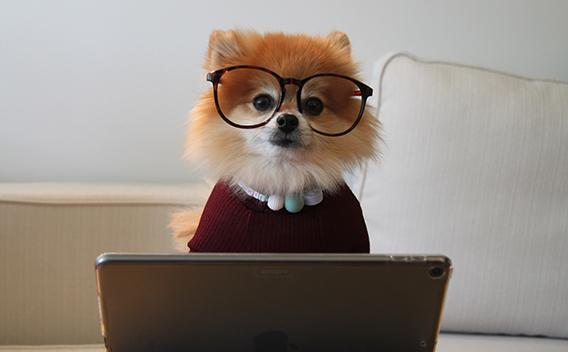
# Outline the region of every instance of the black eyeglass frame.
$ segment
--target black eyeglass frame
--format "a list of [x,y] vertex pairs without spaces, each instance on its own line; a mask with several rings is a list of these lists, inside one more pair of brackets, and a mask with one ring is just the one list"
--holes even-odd
[[[237,128],[248,129],[254,129],[265,125],[271,121],[280,109],[285,97],[286,91],[285,86],[291,84],[295,85],[299,88],[296,93],[296,99],[298,110],[302,114],[301,94],[304,85],[312,79],[325,76],[342,78],[350,81],[358,87],[359,90],[353,94],[361,97],[361,106],[356,119],[352,125],[345,131],[338,133],[329,133],[317,130],[310,124],[310,128],[319,134],[331,137],[342,136],[352,131],[358,124],[362,118],[366,105],[367,100],[373,93],[373,89],[365,84],[348,76],[332,73],[321,73],[310,76],[303,79],[289,78],[284,78],[272,71],[263,67],[251,65],[238,65],[223,68],[208,73],[206,80],[213,84],[215,106],[218,113],[223,120],[230,125]],[[218,86],[223,75],[228,72],[237,69],[254,69],[266,72],[271,75],[279,82],[281,93],[278,104],[272,115],[263,122],[253,125],[240,125],[235,123],[225,116],[220,106],[218,95]]]

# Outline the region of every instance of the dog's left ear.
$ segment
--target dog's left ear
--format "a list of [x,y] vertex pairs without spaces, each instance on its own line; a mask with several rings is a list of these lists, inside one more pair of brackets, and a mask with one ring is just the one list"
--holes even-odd
[[351,51],[351,46],[350,41],[346,33],[338,31],[332,31],[327,37],[330,43],[335,47],[341,50],[343,50],[350,54]]
[[237,31],[233,30],[226,31],[218,30],[214,30],[210,35],[208,52],[207,54],[206,63],[207,69],[211,70],[220,68],[228,64],[233,59],[241,54],[241,43],[242,39]]

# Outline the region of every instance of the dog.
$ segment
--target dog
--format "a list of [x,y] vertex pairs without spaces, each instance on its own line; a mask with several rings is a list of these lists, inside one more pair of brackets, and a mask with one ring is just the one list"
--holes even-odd
[[204,67],[213,86],[200,97],[189,115],[184,157],[208,170],[218,181],[204,209],[186,209],[173,214],[170,225],[179,249],[195,252],[368,252],[368,237],[358,202],[345,184],[344,174],[355,169],[376,156],[380,125],[365,102],[373,90],[357,79],[358,68],[352,57],[350,40],[344,32],[334,32],[322,36],[231,30],[227,31],[215,30],[210,37]]

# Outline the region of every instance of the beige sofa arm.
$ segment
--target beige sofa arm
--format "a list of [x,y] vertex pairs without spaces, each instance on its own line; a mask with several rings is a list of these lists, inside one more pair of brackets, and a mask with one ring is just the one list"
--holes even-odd
[[0,303],[0,344],[74,344],[101,343],[95,289],[94,260],[99,253],[111,251],[144,252],[174,252],[174,247],[167,225],[170,213],[180,208],[203,205],[210,187],[203,183],[180,185],[59,184],[15,184],[5,183],[0,185]]

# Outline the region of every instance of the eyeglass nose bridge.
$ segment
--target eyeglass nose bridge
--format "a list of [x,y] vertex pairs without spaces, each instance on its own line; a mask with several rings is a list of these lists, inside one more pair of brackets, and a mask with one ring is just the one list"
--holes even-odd
[[296,93],[296,100],[298,112],[302,113],[301,98],[301,92],[304,82],[303,80],[298,79],[290,77],[288,78],[282,78],[281,81],[282,94],[281,101],[280,105],[279,105],[274,114],[276,114],[280,110],[282,102],[283,102],[286,96],[286,90],[285,86],[288,85],[294,85],[298,87],[298,89]]
[[283,78],[282,80],[282,84],[285,85],[295,85],[299,87],[303,86],[302,85],[302,80],[301,80],[294,78]]

